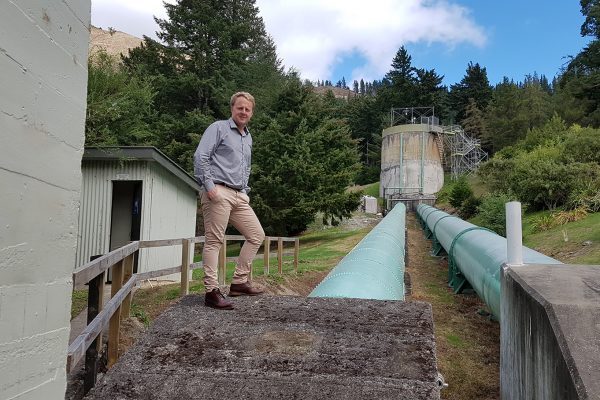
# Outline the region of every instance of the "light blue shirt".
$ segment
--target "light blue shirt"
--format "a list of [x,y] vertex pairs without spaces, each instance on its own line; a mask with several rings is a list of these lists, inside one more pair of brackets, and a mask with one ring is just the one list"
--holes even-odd
[[227,120],[216,121],[208,127],[202,136],[194,155],[194,176],[206,191],[211,191],[218,182],[246,193],[250,191],[248,184],[251,166],[252,137],[246,127],[242,135],[231,118]]

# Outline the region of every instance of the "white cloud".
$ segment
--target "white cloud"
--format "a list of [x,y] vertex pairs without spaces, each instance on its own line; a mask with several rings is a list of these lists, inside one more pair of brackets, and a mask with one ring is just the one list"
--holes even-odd
[[331,79],[331,72],[339,57],[354,52],[361,54],[368,62],[357,68],[348,82],[362,78],[366,80],[378,79],[389,70],[392,58],[402,44],[422,42],[427,43],[439,42],[452,48],[459,44],[467,43],[482,48],[487,39],[484,29],[474,22],[467,8],[444,0],[372,0],[367,2],[358,0],[256,0],[267,29],[273,37],[277,45],[279,55],[287,66],[300,70],[303,77],[313,80],[320,79]]
[[[362,78],[366,80],[380,79],[389,69],[392,58],[402,44],[415,43],[442,43],[450,49],[460,44],[468,44],[483,48],[487,39],[484,29],[474,21],[468,9],[447,0],[258,0],[256,3],[265,22],[267,32],[273,36],[279,54],[287,68],[293,67],[300,71],[303,78],[315,79],[333,79],[331,73],[336,63],[345,55],[357,52],[367,60],[366,64],[356,68],[348,82]],[[111,27],[139,37],[145,35],[155,38],[155,32],[158,28],[152,17],[166,18],[162,0],[92,0],[92,23],[105,29]],[[176,0],[167,0],[172,4]]]

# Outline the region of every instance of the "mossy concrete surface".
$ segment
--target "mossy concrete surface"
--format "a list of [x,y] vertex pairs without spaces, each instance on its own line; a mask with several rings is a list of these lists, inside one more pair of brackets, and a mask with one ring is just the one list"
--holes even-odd
[[266,296],[234,298],[235,311],[220,311],[205,307],[202,296],[190,295],[161,315],[142,338],[110,369],[87,397],[91,399],[192,399],[212,398],[269,399],[279,398],[292,399],[439,399],[439,392],[431,307],[428,303],[348,299],[311,298],[287,296]]

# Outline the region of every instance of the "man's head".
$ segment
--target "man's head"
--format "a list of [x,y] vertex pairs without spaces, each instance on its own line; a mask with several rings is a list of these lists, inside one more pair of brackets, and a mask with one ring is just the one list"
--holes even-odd
[[246,92],[236,92],[231,98],[230,102],[232,119],[233,119],[239,129],[242,130],[246,127],[252,116],[255,103],[254,97],[250,94]]

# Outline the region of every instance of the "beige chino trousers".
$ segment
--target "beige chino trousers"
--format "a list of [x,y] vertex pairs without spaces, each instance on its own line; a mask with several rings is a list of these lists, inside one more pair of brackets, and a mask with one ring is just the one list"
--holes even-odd
[[229,222],[244,236],[246,240],[241,248],[232,280],[234,284],[247,283],[253,260],[265,237],[264,231],[259,221],[249,203],[249,198],[246,194],[224,186],[216,185],[217,194],[216,198],[210,201],[205,191],[202,191],[201,200],[205,232],[205,241],[203,252],[204,284],[207,292],[219,287],[218,280],[218,255],[224,240],[226,228]]

